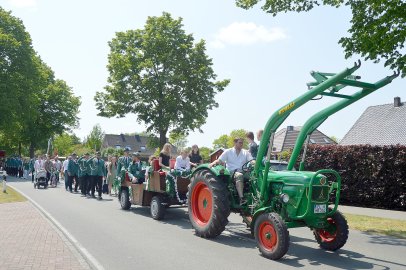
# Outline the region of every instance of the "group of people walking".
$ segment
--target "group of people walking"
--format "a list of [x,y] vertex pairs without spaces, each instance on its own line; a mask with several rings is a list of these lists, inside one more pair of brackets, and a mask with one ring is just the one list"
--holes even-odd
[[[35,172],[41,170],[45,170],[47,174],[47,181],[51,180],[51,176],[55,175],[58,183],[60,174],[64,177],[65,189],[71,193],[80,191],[82,196],[95,198],[102,199],[103,187],[108,187],[103,190],[111,196],[114,188],[114,182],[117,177],[125,177],[121,172],[126,171],[130,181],[140,184],[144,182],[146,177],[148,177],[148,167],[157,167],[166,171],[169,178],[173,178],[186,172],[190,172],[192,168],[200,165],[203,161],[197,145],[193,145],[190,154],[187,150],[182,150],[179,156],[176,157],[175,163],[171,165],[172,144],[166,143],[163,147],[158,157],[151,156],[147,164],[141,161],[139,152],[135,152],[130,155],[130,148],[125,148],[123,157],[113,156],[109,156],[106,163],[98,151],[95,156],[90,156],[89,152],[80,157],[73,153],[62,163],[56,155],[54,158],[44,155],[38,155],[37,159],[23,159],[20,157],[11,157],[3,161],[7,174],[18,177],[27,178],[30,172],[34,183]],[[242,203],[244,203],[243,198],[243,185],[242,176],[239,172],[243,163],[256,158],[258,147],[254,140],[254,134],[248,131],[245,136],[249,143],[249,150],[242,149],[243,142],[243,138],[237,138],[234,142],[234,147],[226,150],[216,161],[212,162],[209,166],[214,166],[217,164],[225,164],[230,171],[235,171],[234,176],[236,183],[236,187]],[[262,135],[262,129],[257,134],[257,139],[260,140]]]

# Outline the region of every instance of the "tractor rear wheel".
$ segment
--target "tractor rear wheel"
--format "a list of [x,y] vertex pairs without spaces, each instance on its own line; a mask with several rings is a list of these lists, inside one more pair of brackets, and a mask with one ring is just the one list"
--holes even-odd
[[197,235],[206,238],[212,238],[221,234],[224,230],[228,222],[228,217],[230,213],[230,207],[227,195],[228,192],[225,184],[208,170],[203,170],[195,174],[188,188],[188,208],[189,218],[194,228]]
[[126,210],[130,209],[131,205],[131,203],[129,199],[129,190],[125,188],[123,188],[120,193],[120,205],[123,210]]
[[316,229],[313,231],[316,240],[319,244],[320,247],[326,250],[333,251],[337,250],[344,246],[348,238],[349,233],[348,226],[347,222],[344,216],[338,211],[330,217],[327,220],[330,225],[328,230],[324,229]]
[[279,259],[285,255],[289,248],[289,232],[285,223],[279,215],[275,213],[263,213],[256,219],[254,229],[254,233],[257,244],[260,251],[263,256],[269,259],[275,260]]

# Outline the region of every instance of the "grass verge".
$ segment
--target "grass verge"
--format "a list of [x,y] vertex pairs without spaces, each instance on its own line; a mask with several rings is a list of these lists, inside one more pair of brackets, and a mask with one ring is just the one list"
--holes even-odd
[[19,202],[26,201],[26,198],[24,197],[9,186],[7,186],[7,193],[4,193],[1,188],[0,193],[0,204],[3,203]]
[[361,231],[370,233],[381,234],[406,239],[406,221],[401,220],[380,218],[361,215],[345,214],[347,220],[350,228]]

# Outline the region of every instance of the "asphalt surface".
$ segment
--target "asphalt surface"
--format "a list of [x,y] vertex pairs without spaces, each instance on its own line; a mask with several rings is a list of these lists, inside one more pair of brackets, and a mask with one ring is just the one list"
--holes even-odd
[[318,246],[311,231],[306,228],[290,229],[290,247],[288,253],[280,261],[272,261],[260,256],[255,242],[238,215],[231,214],[229,218],[230,222],[224,233],[215,239],[208,240],[196,236],[188,219],[187,208],[172,208],[167,211],[164,221],[155,221],[150,217],[149,208],[133,206],[129,211],[121,210],[117,198],[104,195],[104,200],[100,201],[84,198],[77,194],[66,192],[62,183],[58,188],[34,189],[30,181],[12,181],[8,183],[21,190],[49,213],[106,269],[195,269],[276,269],[280,270],[297,268],[308,269],[406,269],[406,240],[385,236],[369,234],[351,230],[348,242],[342,249],[335,253],[322,250]]

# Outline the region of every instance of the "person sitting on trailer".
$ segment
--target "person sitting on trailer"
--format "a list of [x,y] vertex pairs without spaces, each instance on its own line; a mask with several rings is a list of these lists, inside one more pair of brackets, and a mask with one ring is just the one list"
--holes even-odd
[[175,164],[174,169],[180,171],[190,171],[191,164],[190,160],[188,156],[188,152],[186,150],[182,150],[180,155],[176,158],[176,160]]
[[142,184],[145,180],[145,167],[141,160],[140,159],[140,154],[139,152],[135,152],[133,153],[132,154],[132,161],[130,164],[128,168],[128,175],[133,183],[136,184]]
[[235,181],[236,188],[240,199],[240,204],[242,205],[246,203],[243,197],[244,181],[244,177],[242,171],[242,166],[249,161],[254,160],[248,150],[243,149],[243,144],[244,140],[241,138],[235,138],[234,141],[234,147],[227,149],[222,153],[218,159],[209,164],[209,168],[219,164],[226,165],[227,170],[231,173],[233,173],[233,178]]

